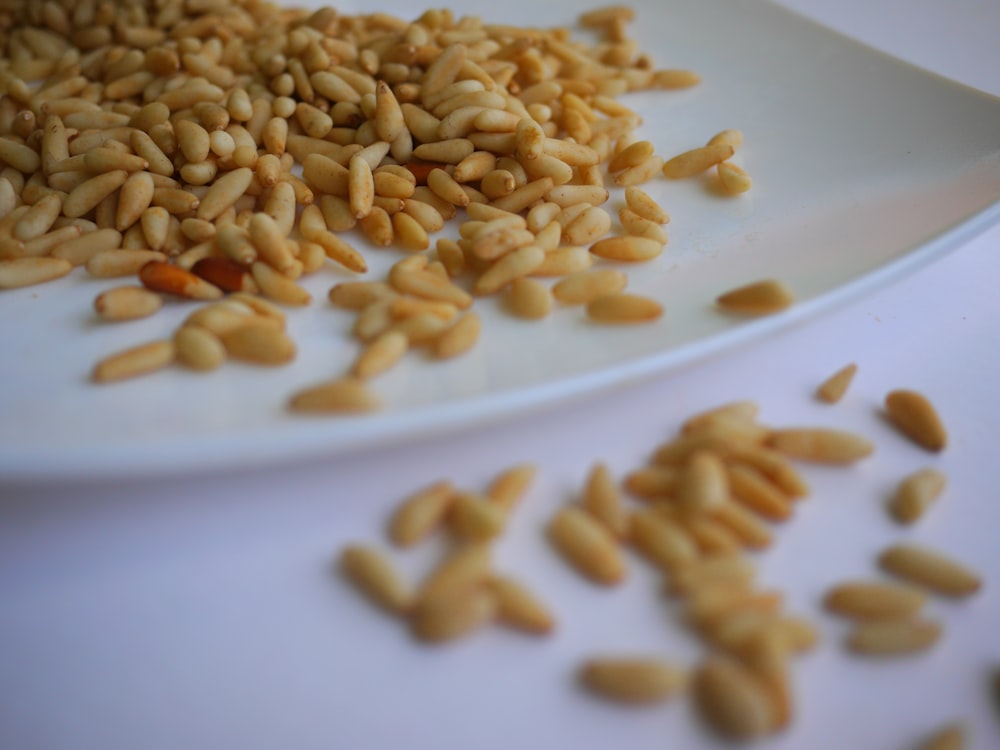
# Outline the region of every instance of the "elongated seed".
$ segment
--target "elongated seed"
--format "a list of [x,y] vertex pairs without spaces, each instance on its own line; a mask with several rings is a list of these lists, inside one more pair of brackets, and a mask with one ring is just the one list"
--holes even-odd
[[495,538],[502,533],[506,522],[506,511],[498,505],[489,502],[485,496],[469,492],[458,492],[451,505],[449,513],[449,525],[453,534],[462,539],[473,541],[484,541]]
[[548,527],[549,537],[559,552],[580,572],[595,582],[604,585],[614,585],[623,580],[626,572],[625,564],[613,536],[601,525],[582,509],[566,506],[556,513]]
[[92,373],[92,379],[99,383],[112,382],[147,374],[163,368],[173,362],[175,354],[174,343],[169,341],[156,341],[134,347],[107,357],[96,364]]
[[711,727],[726,737],[738,740],[750,740],[761,736],[773,728],[775,722],[774,711],[762,684],[746,669],[736,661],[720,657],[709,657],[695,670],[693,681],[694,697],[699,710]]
[[590,246],[590,252],[597,256],[611,260],[633,262],[649,260],[658,256],[663,252],[663,245],[655,240],[637,237],[622,236],[603,239]]
[[585,481],[580,504],[609,530],[616,538],[623,539],[628,534],[629,517],[624,506],[617,486],[606,464],[599,462],[593,465]]
[[363,381],[352,378],[339,378],[302,389],[294,394],[289,401],[288,408],[294,412],[321,414],[353,414],[369,412],[380,408],[381,402],[366,386]]
[[707,511],[720,507],[728,501],[729,487],[725,466],[718,456],[708,451],[698,451],[689,460],[682,474],[677,490],[677,503],[690,511]]
[[588,318],[594,322],[618,324],[628,324],[650,322],[656,320],[663,315],[663,307],[657,301],[643,296],[625,293],[615,293],[598,297],[587,303],[586,310]]
[[928,467],[917,471],[903,479],[899,484],[889,505],[890,511],[896,520],[902,523],[909,524],[914,522],[922,516],[930,505],[938,498],[944,489],[947,482],[947,476],[942,472],[932,467]]
[[904,434],[917,444],[931,451],[942,451],[947,443],[947,435],[944,425],[930,401],[923,394],[910,390],[894,390],[887,394],[885,401],[886,414],[891,422]]
[[835,403],[839,402],[846,392],[852,381],[857,371],[857,364],[851,363],[838,370],[822,382],[818,387],[816,391],[816,397],[820,400],[827,403]]
[[173,338],[177,362],[193,370],[204,372],[215,370],[223,364],[227,355],[225,346],[217,335],[208,329],[197,325],[185,324],[176,331]]
[[251,321],[246,324],[225,333],[221,338],[227,352],[232,358],[263,365],[283,365],[295,358],[296,347],[293,341],[284,331],[268,322]]
[[627,704],[647,704],[660,703],[682,690],[686,683],[686,675],[681,669],[662,660],[651,657],[630,656],[626,657],[604,657],[587,660],[580,671],[580,680],[587,689],[606,699]]
[[434,568],[421,584],[418,595],[421,600],[433,599],[445,596],[463,593],[476,588],[487,582],[491,575],[492,553],[489,544],[480,542],[463,544],[453,551],[440,563]]
[[494,576],[489,583],[489,588],[495,597],[497,605],[497,619],[504,624],[522,632],[541,635],[551,632],[555,626],[555,619],[549,608],[522,584],[508,576]]
[[939,594],[954,597],[963,597],[978,592],[982,586],[982,581],[979,575],[961,563],[941,553],[922,546],[910,544],[896,544],[888,548],[880,554],[878,561],[883,570]]
[[495,504],[509,512],[520,502],[534,480],[538,472],[538,467],[532,463],[522,463],[513,465],[502,471],[491,481],[485,492],[486,496],[491,503]]
[[785,284],[776,280],[769,279],[751,283],[728,291],[717,297],[716,303],[720,310],[727,312],[745,315],[764,315],[779,312],[789,307],[794,301],[794,296]]
[[72,270],[73,266],[68,260],[44,257],[39,258],[29,257],[6,260],[0,260],[0,289],[11,289],[43,283],[66,275]]
[[793,458],[823,463],[842,464],[852,463],[870,455],[874,449],[872,443],[862,436],[847,432],[821,428],[788,428],[773,431],[767,441],[769,446]]
[[421,640],[432,643],[438,643],[452,640],[469,634],[494,619],[497,613],[497,600],[493,593],[486,588],[449,595],[420,600],[414,609],[410,621],[414,635]]
[[731,157],[735,151],[734,147],[727,143],[717,143],[712,145],[696,148],[673,157],[664,164],[662,170],[665,177],[672,179],[680,179],[694,176]]
[[162,306],[162,297],[141,286],[123,286],[114,288],[104,292],[97,296],[94,302],[95,311],[103,320],[116,321],[131,320],[150,316],[159,310]]
[[649,510],[635,513],[631,516],[628,529],[630,543],[652,563],[666,570],[677,570],[696,559],[698,555],[697,547],[689,535],[680,525],[654,511]]
[[374,603],[391,614],[398,615],[407,613],[413,601],[413,594],[389,560],[378,550],[370,546],[352,544],[344,548],[340,556],[340,566],[345,575]]
[[397,507],[390,520],[388,531],[390,539],[399,546],[411,546],[425,539],[442,526],[456,496],[456,490],[450,481],[438,481],[416,492]]
[[725,191],[732,195],[737,195],[749,191],[752,186],[752,179],[748,173],[741,167],[729,161],[723,161],[718,163],[716,168],[720,183]]
[[90,178],[73,189],[67,196],[63,202],[62,213],[69,218],[82,217],[96,207],[102,200],[122,186],[128,178],[128,172],[121,170],[115,170]]
[[829,590],[824,600],[824,604],[830,612],[857,619],[888,619],[906,617],[916,614],[923,607],[926,597],[920,590],[913,587],[886,583],[864,582],[846,582],[838,585]]
[[848,637],[846,643],[849,649],[860,654],[875,656],[895,656],[906,655],[927,650],[938,641],[942,633],[942,625],[933,621],[915,618],[904,618],[881,621],[858,623]]

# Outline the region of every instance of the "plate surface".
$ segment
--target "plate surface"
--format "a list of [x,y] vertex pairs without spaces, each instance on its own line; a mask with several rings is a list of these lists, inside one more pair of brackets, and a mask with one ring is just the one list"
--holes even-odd
[[[2,293],[4,355],[0,360],[0,475],[10,478],[71,478],[157,474],[211,467],[233,467],[334,453],[494,419],[647,376],[774,332],[885,284],[952,249],[1000,218],[1000,100],[906,65],[770,4],[669,0],[635,3],[640,18],[631,31],[660,67],[687,67],[702,74],[703,85],[687,91],[630,95],[623,100],[645,118],[640,132],[665,157],[698,145],[722,128],[740,127],[747,137],[736,158],[754,177],[754,190],[735,199],[718,195],[708,178],[669,183],[661,179],[644,186],[671,212],[670,242],[661,259],[628,269],[631,290],[662,300],[668,312],[659,323],[629,328],[602,328],[587,323],[580,308],[563,308],[542,322],[523,322],[505,315],[493,298],[476,302],[485,333],[472,353],[442,364],[413,355],[373,385],[386,403],[385,411],[362,418],[301,418],[284,411],[286,398],[300,387],[344,372],[357,350],[347,333],[353,317],[325,304],[326,290],[349,275],[330,269],[305,280],[316,301],[305,310],[291,312],[288,326],[301,351],[293,365],[275,370],[231,364],[207,376],[171,369],[135,381],[100,387],[88,383],[90,367],[101,355],[169,334],[192,307],[173,303],[151,319],[118,325],[101,324],[90,311],[94,295],[116,283],[89,279],[82,271],[49,285]],[[751,279],[779,276],[795,290],[799,303],[781,315],[753,321],[728,317],[711,308],[715,295]],[[573,2],[491,4],[477,0],[462,7],[490,21],[524,23],[529,8],[533,25],[568,25],[580,10]],[[368,249],[358,237],[377,279],[399,253]],[[414,11],[391,1],[379,7],[407,18]],[[616,191],[608,208],[622,203]]]

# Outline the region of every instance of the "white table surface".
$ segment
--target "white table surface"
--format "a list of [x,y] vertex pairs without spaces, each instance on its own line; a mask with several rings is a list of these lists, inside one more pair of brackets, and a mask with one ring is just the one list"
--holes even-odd
[[[723,747],[702,728],[686,699],[653,709],[625,710],[599,703],[573,687],[572,671],[584,656],[607,650],[655,653],[691,665],[702,647],[676,624],[677,610],[663,601],[651,570],[633,560],[627,583],[609,592],[582,582],[552,554],[540,531],[552,510],[572,497],[592,459],[603,458],[618,473],[635,467],[694,410],[743,397],[760,402],[763,420],[776,425],[825,424],[863,431],[879,445],[875,457],[850,470],[805,470],[814,490],[759,561],[762,581],[787,593],[788,609],[815,619],[824,644],[795,663],[796,715],[792,728],[761,745],[776,748],[907,748],[944,720],[965,720],[976,748],[1000,748],[1000,710],[987,686],[1000,668],[1000,465],[996,457],[1000,372],[1000,227],[995,227],[934,264],[850,306],[754,345],[582,402],[433,440],[322,462],[222,475],[78,485],[0,484],[0,748],[122,748],[474,748]],[[382,525],[390,509],[413,488],[443,476],[479,488],[500,468],[522,459],[537,461],[543,470],[497,551],[498,567],[533,583],[558,614],[559,628],[548,639],[532,639],[495,628],[449,647],[427,649],[362,601],[331,569],[336,552],[349,539],[385,544]],[[851,658],[842,647],[845,625],[822,613],[818,604],[827,586],[843,578],[875,575],[874,556],[885,544],[906,539],[924,541],[953,552],[988,577],[986,589],[967,603],[932,600],[928,609],[946,625],[943,641],[927,655],[885,663]],[[874,0],[866,4],[818,0],[783,0],[787,5],[881,49],[1000,96],[1000,5],[993,0]],[[896,387],[913,387],[933,397],[953,437],[946,453],[932,457],[900,439],[877,414],[884,393]],[[903,531],[885,515],[884,500],[900,476],[928,463],[941,467],[952,480],[941,502],[919,526]],[[845,402],[830,408],[810,396],[820,380],[851,360],[861,368]],[[429,566],[433,549],[397,556],[410,576]]]

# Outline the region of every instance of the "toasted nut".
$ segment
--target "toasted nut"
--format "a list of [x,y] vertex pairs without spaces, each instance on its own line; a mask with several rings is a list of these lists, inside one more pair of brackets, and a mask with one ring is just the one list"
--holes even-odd
[[165,293],[190,299],[211,300],[218,299],[223,296],[222,290],[190,272],[170,263],[158,261],[150,261],[139,270],[139,279],[146,288],[152,291]]
[[288,404],[290,410],[305,413],[363,413],[380,408],[380,402],[374,394],[370,392],[363,382],[352,378],[341,378],[315,385],[299,391],[293,395]]
[[879,564],[886,571],[939,594],[955,597],[963,597],[978,592],[982,586],[982,581],[979,575],[960,563],[942,554],[920,546],[905,544],[897,544],[886,549],[879,557]]
[[746,315],[763,315],[776,313],[789,307],[794,301],[794,297],[790,290],[780,281],[772,280],[763,280],[733,289],[719,296],[716,300],[717,305],[722,311]]
[[111,289],[102,293],[95,298],[94,305],[95,310],[102,319],[112,321],[131,320],[150,316],[159,310],[162,306],[162,300],[161,296],[141,286],[124,286]]
[[664,661],[648,657],[609,657],[587,660],[580,672],[580,679],[585,687],[600,696],[613,701],[631,704],[645,704],[660,703],[683,689],[686,683],[686,676],[682,670]]
[[916,521],[937,498],[944,489],[948,479],[945,474],[935,468],[924,468],[910,475],[901,481],[890,503],[890,511],[897,521],[908,524]]
[[857,371],[857,364],[851,363],[842,368],[829,377],[820,384],[816,391],[816,397],[820,400],[827,403],[835,403],[839,402],[846,392],[852,381]]
[[506,625],[523,632],[542,635],[549,633],[555,627],[555,620],[548,608],[524,586],[511,578],[503,576],[495,576],[488,584],[497,601],[497,619]]
[[582,509],[566,507],[556,513],[548,528],[550,539],[562,555],[583,574],[595,582],[605,585],[614,585],[623,580],[626,572],[625,565],[613,536],[601,525]]
[[340,558],[340,566],[344,573],[371,601],[391,614],[398,615],[407,613],[413,601],[413,595],[410,589],[403,581],[388,559],[380,552],[373,547],[358,545],[348,545],[342,552]]
[[884,621],[866,622],[856,625],[848,637],[847,645],[850,650],[864,655],[888,656],[905,655],[926,650],[933,646],[939,639],[942,632],[941,624],[933,621],[918,619],[894,619]]
[[909,390],[894,390],[885,397],[886,414],[891,422],[910,439],[930,451],[942,451],[947,444],[947,433],[934,407],[926,397],[917,392]]
[[848,582],[837,585],[828,592],[824,601],[826,608],[832,612],[848,617],[859,619],[888,619],[906,617],[917,613],[922,607],[926,599],[922,592],[912,587],[886,583]]
[[244,266],[228,258],[218,257],[207,257],[199,260],[192,266],[191,273],[211,283],[226,292],[244,292],[253,294],[258,291],[257,283]]

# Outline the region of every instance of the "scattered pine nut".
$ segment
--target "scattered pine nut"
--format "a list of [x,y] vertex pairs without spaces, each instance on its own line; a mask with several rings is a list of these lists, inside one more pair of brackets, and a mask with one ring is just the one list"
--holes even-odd
[[832,404],[838,402],[842,399],[850,385],[857,371],[857,365],[852,363],[845,366],[833,374],[821,383],[816,390],[816,397],[821,401]]
[[869,456],[875,448],[865,437],[848,432],[818,428],[790,428],[773,431],[767,441],[769,446],[792,458],[822,463],[841,464],[851,463]]
[[899,523],[910,524],[921,518],[930,505],[935,502],[944,489],[948,479],[945,474],[936,469],[928,467],[917,471],[903,479],[898,486],[889,506],[891,514]]
[[587,689],[603,698],[617,702],[629,704],[650,704],[661,703],[683,689],[686,683],[686,676],[683,671],[664,661],[648,657],[608,657],[588,660],[581,669],[579,676],[582,683]]
[[534,595],[520,583],[506,576],[496,576],[489,582],[489,588],[495,597],[497,605],[497,619],[504,624],[520,631],[534,634],[543,635],[550,633],[555,628],[555,619],[547,607]]
[[625,293],[616,293],[602,296],[592,300],[587,304],[586,309],[588,318],[597,323],[626,324],[649,322],[659,319],[663,313],[663,307],[657,302],[647,297]]
[[386,557],[373,547],[358,545],[349,545],[341,552],[340,565],[346,576],[373,602],[391,614],[398,615],[407,612],[413,601],[413,594]]
[[595,582],[604,585],[613,585],[622,581],[626,573],[625,565],[614,538],[606,529],[582,509],[571,507],[564,507],[556,513],[548,527],[549,538],[566,559],[584,575]]
[[954,597],[964,597],[978,592],[982,586],[982,581],[979,575],[960,563],[940,553],[924,547],[910,544],[896,544],[883,551],[879,557],[878,561],[883,570],[939,594]]
[[837,585],[828,592],[824,601],[826,608],[832,612],[848,617],[865,620],[872,619],[897,619],[914,615],[923,607],[926,597],[921,591],[913,587],[886,583],[848,582]]
[[774,710],[761,683],[746,669],[733,660],[720,657],[710,657],[695,670],[693,681],[694,697],[699,710],[711,727],[727,738],[738,740],[749,740],[760,737],[772,729],[775,724]]
[[942,633],[941,624],[929,620],[904,618],[860,623],[854,627],[846,642],[848,649],[860,654],[875,656],[890,656],[907,655],[929,649],[938,641]]
[[763,280],[733,289],[722,294],[716,299],[716,303],[720,310],[727,312],[745,315],[765,315],[779,312],[789,307],[795,301],[792,293],[782,282],[774,280]]
[[352,378],[340,378],[312,386],[295,393],[289,401],[289,408],[295,412],[318,414],[326,413],[359,414],[380,408],[380,402],[374,394],[368,390],[363,382]]
[[886,414],[891,422],[904,434],[919,445],[931,451],[942,451],[947,443],[947,434],[942,422],[933,406],[927,398],[918,392],[910,390],[894,390],[885,397]]
[[117,381],[150,373],[163,368],[173,362],[175,355],[175,349],[172,341],[156,341],[134,347],[110,356],[98,362],[93,369],[92,378],[95,382],[102,383]]
[[112,321],[131,320],[150,316],[159,310],[162,306],[162,300],[161,296],[141,286],[132,285],[113,288],[102,293],[95,298],[94,305],[95,310],[102,319]]

